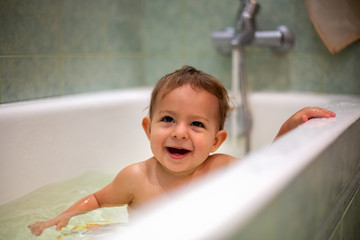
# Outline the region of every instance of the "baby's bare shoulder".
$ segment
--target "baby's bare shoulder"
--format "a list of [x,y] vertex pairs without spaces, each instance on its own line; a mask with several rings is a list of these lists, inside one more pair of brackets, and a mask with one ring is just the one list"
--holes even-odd
[[152,163],[151,159],[149,159],[144,161],[135,163],[132,164],[127,166],[120,171],[119,174],[130,176],[132,176],[131,175],[136,177],[140,175],[146,174],[151,167]]
[[210,166],[211,164],[211,168],[216,168],[220,167],[225,166],[236,160],[236,158],[230,155],[218,153],[219,154],[214,154],[210,156],[209,157],[207,161]]
[[127,166],[122,169],[117,175],[114,180],[115,183],[125,183],[123,182],[130,183],[135,183],[135,184],[146,176],[148,172],[149,164],[147,159],[146,161],[135,163]]

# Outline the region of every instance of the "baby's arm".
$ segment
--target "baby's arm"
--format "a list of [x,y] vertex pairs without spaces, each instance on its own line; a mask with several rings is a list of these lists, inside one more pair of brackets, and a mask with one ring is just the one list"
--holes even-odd
[[32,224],[28,226],[32,233],[37,236],[41,235],[44,230],[52,226],[56,226],[56,230],[60,230],[67,225],[71,217],[78,215],[83,214],[92,210],[96,209],[100,207],[98,202],[94,194],[92,194],[80,200],[56,217],[47,221],[39,221]]
[[77,202],[67,209],[62,213],[56,217],[47,221],[39,221],[32,224],[28,226],[32,233],[37,236],[41,235],[44,230],[49,227],[56,226],[57,231],[66,226],[71,218],[78,215],[83,214],[101,207],[112,206],[116,206],[128,204],[131,200],[131,196],[129,193],[129,186],[132,187],[131,182],[131,177],[133,173],[131,167],[127,167],[121,171],[113,181],[102,189],[95,193],[83,198]]
[[284,134],[293,129],[312,118],[326,118],[335,117],[336,115],[335,113],[326,109],[317,107],[306,107],[297,112],[293,115],[287,120],[284,123],[281,127],[276,137],[275,136],[275,140]]

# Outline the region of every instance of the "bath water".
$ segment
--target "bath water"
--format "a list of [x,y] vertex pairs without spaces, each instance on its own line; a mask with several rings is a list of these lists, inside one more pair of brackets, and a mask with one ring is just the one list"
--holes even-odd
[[[0,206],[0,240],[29,240],[33,239],[40,240],[56,240],[85,239],[91,235],[104,234],[108,233],[107,229],[112,228],[125,228],[128,220],[127,206],[119,207],[103,208],[92,211],[88,213],[71,218],[67,227],[63,228],[62,231],[56,231],[54,226],[43,231],[41,236],[37,237],[31,233],[27,226],[36,221],[45,221],[55,217],[80,199],[100,189],[112,181],[116,175],[96,172],[87,172],[71,179],[56,183],[46,185],[22,197],[4,204]],[[237,142],[232,142],[230,139],[217,151],[229,154],[233,156],[240,157],[244,155],[243,140],[241,137]],[[104,231],[94,230],[99,226]]]
[[0,240],[27,240],[31,239],[44,240],[59,240],[84,239],[91,234],[95,234],[98,227],[103,228],[115,227],[120,228],[125,228],[128,221],[127,206],[119,207],[103,208],[92,211],[83,215],[73,217],[69,222],[68,226],[60,231],[56,231],[54,226],[45,230],[40,237],[35,237],[26,226],[36,221],[41,221],[48,220],[56,216],[80,199],[100,189],[112,181],[115,176],[103,173],[88,172],[76,177],[65,181],[44,186],[20,198],[4,204],[0,206]]

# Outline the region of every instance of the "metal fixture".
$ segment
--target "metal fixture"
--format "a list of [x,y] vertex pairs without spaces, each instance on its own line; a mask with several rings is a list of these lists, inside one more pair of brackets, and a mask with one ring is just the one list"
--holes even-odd
[[287,26],[281,25],[276,28],[276,30],[264,31],[257,31],[256,28],[255,16],[260,6],[253,0],[241,0],[242,3],[238,11],[236,21],[236,27],[227,27],[224,31],[212,32],[212,40],[215,47],[224,53],[231,53],[232,47],[235,46],[242,46],[251,45],[269,47],[274,50],[283,52],[291,49],[294,44],[294,36]]
[[232,112],[230,119],[230,134],[234,142],[239,136],[245,136],[245,152],[250,151],[250,134],[252,123],[251,111],[248,105],[245,68],[245,57],[244,50],[245,46],[250,45],[269,47],[277,51],[283,52],[291,49],[294,44],[294,37],[292,33],[287,27],[282,25],[277,27],[277,29],[272,31],[257,31],[256,28],[255,16],[258,10],[259,6],[254,0],[240,0],[241,4],[237,14],[235,27],[228,27],[223,31],[212,33],[212,39],[213,43],[217,49],[224,53],[232,53],[232,80],[231,99],[233,99],[233,104],[234,112]]

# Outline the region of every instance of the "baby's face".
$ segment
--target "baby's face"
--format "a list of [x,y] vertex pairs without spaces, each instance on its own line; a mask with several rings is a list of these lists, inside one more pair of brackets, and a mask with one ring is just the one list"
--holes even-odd
[[219,132],[219,110],[218,99],[213,95],[205,90],[201,89],[194,90],[191,86],[187,84],[172,91],[165,95],[162,99],[158,99],[151,121],[149,124],[150,128],[147,134],[151,144],[151,148],[154,155],[157,160],[163,167],[166,170],[173,174],[180,175],[188,175],[194,172],[198,166],[202,164],[207,159],[209,154],[218,148],[217,144],[218,140],[217,137]]

